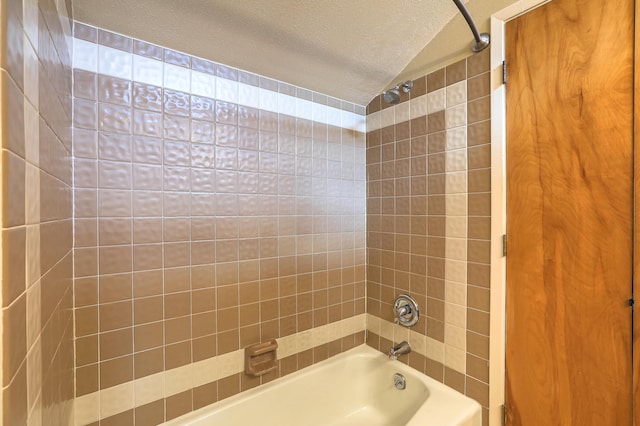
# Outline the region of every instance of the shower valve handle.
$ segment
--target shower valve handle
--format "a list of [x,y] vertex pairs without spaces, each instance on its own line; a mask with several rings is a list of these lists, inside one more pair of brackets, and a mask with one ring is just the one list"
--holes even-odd
[[401,318],[410,314],[411,314],[412,310],[411,311],[411,307],[408,303],[399,307],[395,310],[394,323],[399,324]]
[[401,294],[396,299],[393,306],[394,320],[395,324],[397,324],[408,327],[414,326],[419,321],[419,308],[417,302],[410,296],[406,294]]

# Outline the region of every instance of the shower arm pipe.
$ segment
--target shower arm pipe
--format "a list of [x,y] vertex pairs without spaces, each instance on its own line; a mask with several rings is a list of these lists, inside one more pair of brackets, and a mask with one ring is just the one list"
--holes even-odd
[[453,0],[454,3],[458,8],[460,12],[465,19],[470,29],[473,34],[475,41],[472,45],[472,50],[475,52],[479,52],[485,49],[489,45],[490,41],[490,37],[488,33],[484,33],[480,34],[475,22],[466,6],[463,2],[463,0]]

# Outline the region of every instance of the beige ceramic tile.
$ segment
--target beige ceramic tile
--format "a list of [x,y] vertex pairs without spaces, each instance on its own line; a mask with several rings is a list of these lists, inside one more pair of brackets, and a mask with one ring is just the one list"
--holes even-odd
[[100,420],[100,395],[98,391],[90,394],[75,398],[74,402],[75,426],[83,426]]
[[135,406],[137,407],[163,398],[164,396],[165,382],[164,384],[165,375],[162,373],[157,373],[138,379],[136,379],[134,383],[134,390]]
[[134,407],[135,401],[134,382],[128,382],[123,384],[119,385],[100,391],[100,418],[105,418],[130,409]]

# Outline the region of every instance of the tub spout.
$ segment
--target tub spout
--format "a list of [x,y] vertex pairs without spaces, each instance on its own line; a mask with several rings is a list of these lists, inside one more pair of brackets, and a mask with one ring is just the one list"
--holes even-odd
[[402,355],[407,354],[411,352],[411,348],[408,342],[407,341],[403,341],[398,344],[392,347],[389,352],[389,359],[393,360],[397,360],[398,356]]

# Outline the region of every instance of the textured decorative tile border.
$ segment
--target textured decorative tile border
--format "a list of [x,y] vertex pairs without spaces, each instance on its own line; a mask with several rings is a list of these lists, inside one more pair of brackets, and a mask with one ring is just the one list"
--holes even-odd
[[354,112],[344,110],[324,104],[209,74],[120,50],[80,39],[74,37],[73,68],[162,87],[228,102],[292,116],[362,132],[366,132],[365,107],[354,105]]
[[366,128],[367,132],[381,129],[390,126],[434,113],[445,109],[445,89],[443,88],[432,92],[370,114],[366,116]]
[[[428,117],[432,114],[441,113],[444,119],[445,152],[444,177],[445,221],[444,238],[445,242],[444,263],[445,297],[444,312],[444,343],[434,340],[430,347],[418,352],[462,374],[466,374],[467,253],[468,233],[468,157],[467,149],[468,121],[467,77],[462,80],[438,89],[367,115],[367,131],[372,132],[381,129],[392,128],[415,119]],[[382,333],[370,328],[377,335],[396,342],[393,324],[382,321]],[[466,61],[451,65],[458,68],[462,64],[466,74]],[[420,337],[413,337],[420,346]],[[406,333],[401,328],[396,333]],[[372,326],[377,323],[369,321]]]
[[[235,351],[173,369],[151,375],[129,382],[76,398],[75,403],[75,425],[86,425],[146,404],[181,393],[242,372],[244,368],[244,349]],[[279,360],[366,330],[366,313],[277,339],[279,345],[277,355]]]

